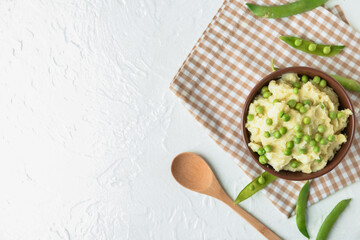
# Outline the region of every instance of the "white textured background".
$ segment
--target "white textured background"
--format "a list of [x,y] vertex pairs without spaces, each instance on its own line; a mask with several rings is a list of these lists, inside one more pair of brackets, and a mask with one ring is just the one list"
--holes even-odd
[[[206,157],[229,194],[234,197],[249,180],[228,155],[217,146],[168,89],[169,83],[194,44],[221,5],[221,0],[33,0],[3,1],[0,5],[0,133],[1,153],[0,178],[0,239],[97,239],[262,239],[261,235],[229,208],[220,202],[181,188],[171,177],[170,166],[173,157],[183,151],[195,151]],[[309,233],[314,236],[326,215],[339,200],[350,197],[354,199],[331,233],[331,239],[359,239],[360,184],[354,184],[310,208]],[[293,218],[287,220],[262,194],[258,193],[242,205],[285,239],[302,239]],[[359,0],[340,1],[353,27],[360,29]]]

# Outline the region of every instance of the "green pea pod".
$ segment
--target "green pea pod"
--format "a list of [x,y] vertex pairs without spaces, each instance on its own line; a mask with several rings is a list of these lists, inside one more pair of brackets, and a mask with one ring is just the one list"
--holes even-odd
[[246,4],[247,6],[253,14],[259,17],[268,18],[281,18],[290,16],[298,14],[309,11],[318,7],[322,5],[328,1],[329,0],[298,0],[298,1],[287,4],[282,5],[270,6],[263,6],[247,3]]
[[330,57],[335,55],[339,53],[343,50],[345,46],[341,45],[332,45],[316,44],[310,41],[302,39],[297,37],[291,36],[280,36],[279,38],[286,43],[292,47],[298,50],[311,54],[319,56]]
[[317,235],[316,240],[325,240],[327,237],[332,227],[339,216],[344,210],[348,205],[351,200],[352,199],[346,199],[341,201],[334,207],[334,208],[326,218],[322,224]]
[[306,209],[309,192],[309,181],[307,181],[302,188],[300,192],[297,200],[296,209],[296,220],[297,226],[299,230],[305,237],[309,238],[309,234],[308,234],[306,226],[305,211]]
[[246,186],[239,194],[234,202],[236,204],[238,204],[243,201],[250,197],[257,192],[262,189],[273,181],[278,178],[265,171]]
[[352,79],[351,79],[336,75],[329,75],[332,77],[336,80],[346,89],[350,91],[353,91],[360,92],[360,84],[356,81]]

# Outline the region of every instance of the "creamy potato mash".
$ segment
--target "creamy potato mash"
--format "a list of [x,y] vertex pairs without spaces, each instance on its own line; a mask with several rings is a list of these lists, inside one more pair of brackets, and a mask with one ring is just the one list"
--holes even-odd
[[264,164],[268,163],[277,171],[283,170],[296,171],[301,171],[305,173],[309,173],[317,171],[323,168],[333,157],[342,144],[346,142],[348,138],[340,132],[347,126],[348,118],[352,113],[349,109],[339,110],[339,105],[338,96],[331,88],[326,86],[326,82],[318,77],[311,79],[304,78],[300,79],[298,75],[294,73],[283,74],[281,79],[271,81],[268,86],[262,89],[262,94],[259,94],[250,105],[249,108],[246,126],[251,135],[249,146],[252,150],[258,152],[260,156],[259,161]]

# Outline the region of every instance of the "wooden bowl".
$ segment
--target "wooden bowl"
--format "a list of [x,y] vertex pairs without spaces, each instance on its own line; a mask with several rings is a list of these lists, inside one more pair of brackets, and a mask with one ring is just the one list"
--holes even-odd
[[[327,74],[319,70],[307,67],[295,66],[297,67],[291,67],[278,70],[268,75],[259,82],[251,91],[245,103],[242,118],[242,125],[243,137],[251,156],[258,165],[266,171],[275,176],[288,180],[302,181],[319,177],[329,172],[337,166],[346,155],[352,143],[355,131],[355,114],[353,106],[345,90],[337,81]],[[247,115],[249,107],[256,95],[257,95],[261,92],[261,88],[266,85],[272,80],[279,79],[284,73],[296,73],[301,75],[305,74],[312,78],[317,75],[322,79],[326,80],[328,85],[332,88],[339,97],[340,107],[342,109],[349,108],[354,113],[349,118],[348,126],[343,131],[347,136],[347,142],[343,144],[332,160],[330,160],[324,168],[316,172],[310,173],[294,172],[283,170],[279,171],[275,171],[271,165],[267,164],[263,165],[258,161],[259,155],[251,150],[248,145],[250,141],[250,134],[245,126],[247,119]]]

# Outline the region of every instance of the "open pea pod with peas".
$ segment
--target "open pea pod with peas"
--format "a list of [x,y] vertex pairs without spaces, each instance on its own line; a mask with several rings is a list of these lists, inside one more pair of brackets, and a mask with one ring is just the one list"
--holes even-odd
[[341,52],[345,47],[346,46],[340,45],[333,45],[317,44],[311,41],[310,41],[293,36],[280,36],[279,38],[290,46],[298,50],[311,54],[319,56],[327,57],[331,57]]

